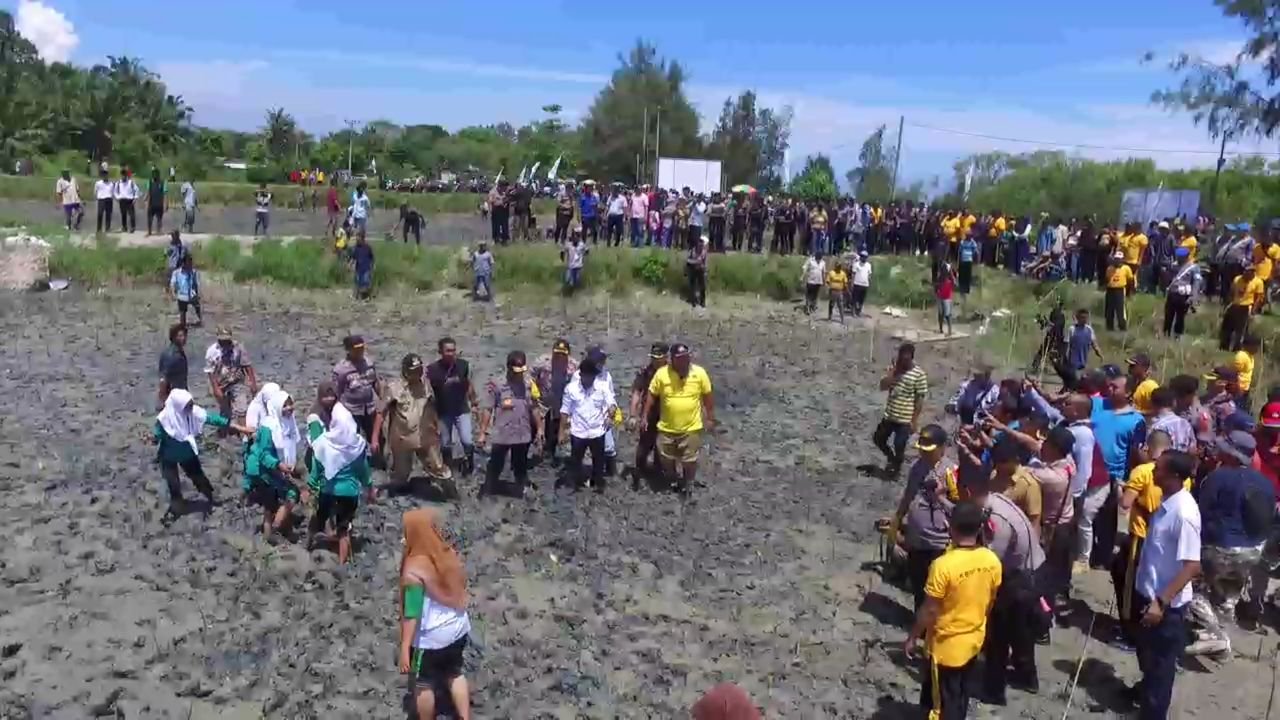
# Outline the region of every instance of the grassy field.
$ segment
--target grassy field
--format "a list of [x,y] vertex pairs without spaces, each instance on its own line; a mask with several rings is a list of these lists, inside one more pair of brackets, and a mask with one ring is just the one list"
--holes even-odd
[[[468,193],[402,193],[371,190],[370,195],[378,209],[396,209],[404,202],[426,214],[461,213],[475,213],[484,199],[483,195]],[[254,202],[255,185],[242,182],[222,182],[211,181],[196,183],[201,204],[251,207]],[[18,200],[53,201],[53,188],[57,178],[33,176],[5,176],[0,176],[0,198]],[[284,184],[269,185],[275,205],[295,204],[298,186]],[[87,199],[92,197],[92,179],[80,177],[80,197]],[[535,213],[547,213],[555,211],[553,201],[540,199],[535,202]],[[345,206],[350,191],[344,190],[342,194]],[[321,187],[320,202],[324,201],[325,188]],[[145,189],[145,179],[139,179],[139,186]]]
[[[1179,342],[1159,336],[1163,310],[1162,298],[1139,294],[1129,300],[1129,331],[1106,333],[1102,320],[1102,295],[1095,287],[1061,283],[1038,283],[1012,278],[1002,271],[977,270],[972,295],[957,301],[957,317],[977,338],[965,352],[1012,372],[1029,364],[1043,335],[1035,317],[1047,314],[1061,297],[1070,316],[1076,308],[1090,308],[1106,360],[1120,365],[1131,352],[1146,351],[1155,361],[1157,377],[1166,378],[1182,372],[1200,375],[1229,358],[1216,347],[1219,307],[1211,302],[1189,318],[1187,334]],[[219,238],[194,247],[198,268],[242,282],[272,283],[295,288],[341,288],[350,285],[350,272],[321,241],[263,242],[246,251],[237,241]],[[670,251],[596,248],[590,257],[583,276],[585,289],[617,295],[645,289],[672,294],[682,293],[685,286],[683,254]],[[106,241],[88,247],[57,243],[51,261],[51,274],[92,285],[164,283],[164,254],[157,248],[121,247]],[[401,244],[376,242],[375,287],[427,291],[470,287],[471,279],[465,248],[418,248]],[[761,297],[777,301],[796,301],[802,296],[799,257],[769,258],[738,254],[712,257],[708,281],[711,297],[724,293]],[[934,303],[926,264],[918,258],[877,258],[869,302],[879,307],[891,305],[914,311],[927,326],[933,323]],[[546,244],[498,248],[495,284],[502,294],[517,289],[553,295],[561,285],[563,268],[556,249]],[[1266,315],[1255,320],[1254,329],[1264,340],[1263,360],[1259,364],[1259,385],[1280,380],[1269,349],[1280,339],[1280,321]]]

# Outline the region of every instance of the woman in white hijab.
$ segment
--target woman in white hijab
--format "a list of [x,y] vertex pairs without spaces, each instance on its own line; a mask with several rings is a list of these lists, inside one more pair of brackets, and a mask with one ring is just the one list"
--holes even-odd
[[[282,392],[280,386],[273,382],[264,383],[250,402],[246,410],[245,419],[245,425],[252,433],[256,433],[262,419],[267,413],[269,399],[277,393]],[[253,487],[253,479],[248,472],[250,452],[252,448],[254,436],[244,438],[243,449],[243,457],[245,470],[241,486],[247,502]]]
[[211,505],[215,504],[214,491],[202,468],[199,457],[199,437],[205,426],[228,427],[240,433],[249,434],[248,429],[234,424],[218,413],[207,411],[196,405],[190,393],[183,389],[170,390],[162,411],[157,415],[153,430],[153,437],[158,446],[157,456],[170,498],[168,510],[161,521],[166,527],[179,517],[185,505],[179,481],[179,467]]
[[245,474],[250,484],[250,500],[263,508],[263,535],[270,542],[274,541],[274,533],[282,530],[289,520],[299,493],[291,478],[301,476],[302,466],[298,461],[298,447],[301,441],[301,434],[294,418],[294,402],[287,392],[278,389],[267,398],[265,413],[260,416],[258,426],[246,460]]
[[329,414],[327,429],[317,416],[308,426],[313,455],[309,484],[311,491],[319,494],[317,506],[309,525],[308,548],[313,548],[316,535],[323,530],[327,521],[332,517],[338,542],[339,563],[347,563],[351,553],[350,530],[362,492],[371,503],[374,499],[371,475],[367,458],[367,444],[360,434],[353,416],[337,399],[336,393],[330,383],[321,383],[318,392],[318,403],[321,411],[327,410]]

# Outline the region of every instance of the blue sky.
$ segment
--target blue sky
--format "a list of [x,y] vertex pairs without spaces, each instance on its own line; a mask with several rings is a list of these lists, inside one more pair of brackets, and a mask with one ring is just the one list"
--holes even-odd
[[[550,1],[474,3],[450,0],[341,2],[265,0],[151,5],[103,0],[0,0],[44,53],[87,65],[121,53],[140,57],[195,107],[199,124],[253,129],[268,106],[283,105],[312,133],[338,128],[345,119],[437,123],[453,129],[505,120],[518,124],[539,116],[543,104],[560,103],[571,121],[583,115],[617,63],[616,57],[642,36],[685,65],[690,78],[688,92],[709,127],[726,96],[751,87],[769,104],[794,106],[792,165],[798,166],[806,153],[827,152],[841,172],[855,164],[859,144],[874,127],[907,117],[901,173],[906,180],[951,179],[951,163],[969,153],[988,150],[1027,151],[1038,146],[928,130],[919,125],[1004,137],[1077,144],[1205,152],[1135,153],[1104,149],[1075,150],[1096,159],[1146,153],[1166,168],[1213,164],[1216,145],[1186,117],[1149,105],[1150,92],[1174,80],[1161,63],[1140,63],[1146,50],[1168,57],[1183,49],[1220,62],[1233,58],[1243,40],[1242,28],[1224,18],[1210,0],[1079,0],[1073,3],[951,2],[842,3],[801,0],[770,4],[713,0],[677,5],[645,19],[632,6]],[[1277,151],[1274,142],[1236,149]]]

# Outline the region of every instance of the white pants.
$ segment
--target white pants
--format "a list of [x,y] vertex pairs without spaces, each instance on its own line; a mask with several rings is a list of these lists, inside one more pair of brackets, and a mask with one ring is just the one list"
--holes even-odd
[[[1100,510],[1107,500],[1112,490],[1112,486],[1110,482],[1108,484],[1093,488],[1086,489],[1082,506],[1082,511],[1078,520],[1078,527],[1076,554],[1076,560],[1088,563],[1091,554],[1093,539],[1093,527]],[[1110,522],[1116,522],[1113,517]]]

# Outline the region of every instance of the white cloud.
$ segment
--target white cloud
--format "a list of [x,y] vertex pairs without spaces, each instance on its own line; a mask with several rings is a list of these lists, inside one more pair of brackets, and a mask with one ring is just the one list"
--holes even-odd
[[79,38],[72,23],[62,12],[38,0],[21,0],[18,6],[15,23],[17,31],[34,45],[42,58],[49,62],[66,62],[70,60],[72,53],[79,44]]
[[370,67],[396,68],[454,75],[458,74],[475,76],[560,83],[602,85],[610,80],[609,74],[580,72],[480,62],[465,58],[440,58],[398,55],[321,52],[301,50],[284,50],[273,53],[275,57]]

